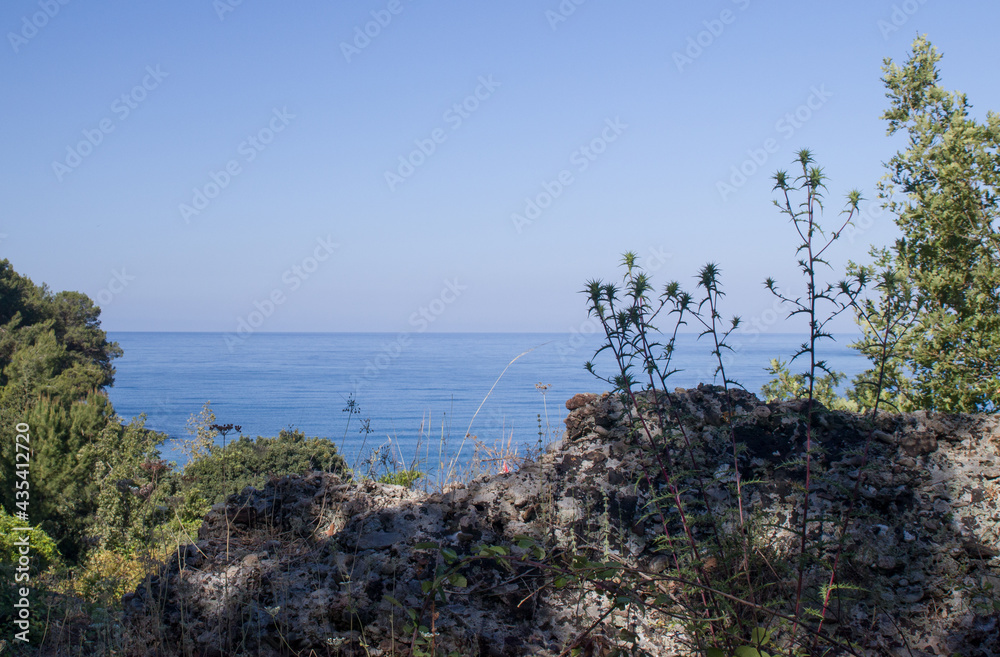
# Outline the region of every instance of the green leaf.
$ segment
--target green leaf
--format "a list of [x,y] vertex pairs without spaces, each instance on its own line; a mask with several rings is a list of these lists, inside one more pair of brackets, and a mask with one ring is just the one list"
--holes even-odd
[[740,646],[735,650],[734,657],[770,657],[765,653],[761,653],[758,649],[751,646]]
[[414,547],[414,549],[439,549],[439,544],[432,542],[418,542]]
[[468,586],[467,578],[459,573],[453,573],[449,576],[449,580],[451,584],[459,588],[464,588]]
[[751,634],[751,643],[755,645],[763,646],[770,643],[771,635],[772,632],[765,628],[759,627],[753,630]]

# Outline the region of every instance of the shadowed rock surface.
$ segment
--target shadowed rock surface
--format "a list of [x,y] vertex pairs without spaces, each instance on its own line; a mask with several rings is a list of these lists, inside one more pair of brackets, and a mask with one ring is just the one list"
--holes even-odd
[[[594,626],[579,646],[582,655],[607,655],[617,644],[615,627],[633,630],[639,655],[692,654],[681,631],[662,613],[607,612],[607,597],[570,586],[558,590],[519,541],[531,536],[553,564],[563,563],[573,551],[640,569],[651,577],[671,574],[656,538],[679,524],[665,506],[663,515],[649,503],[663,483],[646,438],[629,430],[624,405],[612,395],[573,396],[563,439],[514,472],[479,478],[462,487],[432,494],[369,482],[349,483],[326,473],[276,479],[260,491],[248,489],[206,515],[196,544],[187,546],[167,567],[126,599],[128,625],[136,636],[150,637],[149,655],[407,655],[414,634],[402,631],[412,609],[429,631],[417,641],[434,641],[441,655],[478,656],[558,655]],[[996,415],[885,414],[871,428],[866,417],[817,408],[813,416],[815,453],[809,512],[811,518],[843,518],[859,473],[865,441],[873,430],[867,469],[851,517],[838,581],[864,588],[835,596],[824,631],[851,645],[858,654],[1000,656],[1000,423]],[[745,513],[762,528],[761,559],[794,561],[803,495],[804,401],[764,404],[748,392],[732,392],[733,432],[744,448],[740,462],[743,486]],[[685,431],[674,428],[659,437],[689,470],[675,474],[689,496],[700,479],[705,503],[725,523],[737,513],[726,397],[720,387],[701,386],[670,394]],[[416,547],[430,541],[463,557],[479,554],[482,546],[504,546],[512,553],[508,559],[470,558],[432,602],[423,587],[445,563],[441,551]],[[835,542],[841,524],[827,520],[810,530]],[[823,572],[807,570],[806,586],[819,586]],[[690,454],[683,453],[684,433],[694,446]]]

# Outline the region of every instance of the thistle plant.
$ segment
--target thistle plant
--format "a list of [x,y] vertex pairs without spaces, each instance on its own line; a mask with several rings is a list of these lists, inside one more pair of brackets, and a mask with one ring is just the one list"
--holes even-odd
[[[748,586],[747,591],[753,603],[753,587],[750,574],[751,565],[749,552],[751,541],[748,533],[746,512],[744,508],[742,475],[739,460],[740,446],[736,438],[733,417],[734,412],[730,384],[741,387],[740,382],[730,379],[726,374],[724,353],[733,349],[728,343],[728,339],[740,326],[740,317],[734,316],[730,321],[727,328],[723,329],[719,305],[722,295],[720,277],[721,271],[715,263],[708,263],[700,270],[698,278],[698,286],[704,290],[704,296],[697,307],[700,312],[693,314],[703,328],[698,338],[707,337],[711,339],[713,348],[711,354],[717,362],[715,375],[720,376],[724,390],[725,408],[733,460],[733,468],[739,516],[739,526],[743,556],[742,570]],[[706,316],[704,310],[707,306],[708,311]]]
[[[881,269],[849,263],[848,272],[854,277],[855,289],[864,290],[873,276],[879,281],[875,286],[880,300],[853,298],[851,305],[864,332],[864,340],[852,346],[860,350],[872,362],[873,368],[855,379],[855,388],[848,394],[860,409],[869,411],[869,427],[863,449],[861,462],[848,507],[841,521],[838,544],[832,561],[829,580],[825,588],[817,630],[821,631],[826,618],[831,596],[836,587],[836,575],[848,534],[848,526],[864,482],[880,404],[887,385],[891,385],[897,401],[905,395],[904,386],[899,383],[900,376],[896,350],[919,316],[920,302],[914,299],[911,291],[890,265],[888,253],[884,249],[875,264]],[[888,405],[898,408],[892,401],[886,401]]]
[[[662,540],[679,578],[687,574],[682,559],[686,551],[696,570],[695,577],[701,586],[700,602],[707,615],[718,616],[719,609],[707,592],[710,588],[710,579],[701,565],[704,561],[687,509],[681,498],[680,468],[675,465],[676,455],[669,442],[660,440],[667,425],[667,411],[655,396],[657,381],[664,390],[665,381],[674,371],[670,367],[678,330],[685,323],[684,315],[692,309],[692,298],[681,290],[676,282],[668,284],[657,301],[650,300],[651,284],[646,274],[636,267],[636,254],[629,252],[624,254],[622,263],[625,267],[625,296],[620,299],[618,286],[598,280],[589,281],[584,292],[589,295],[589,313],[598,318],[604,330],[606,340],[594,355],[610,350],[618,370],[610,379],[597,374],[594,364],[587,361],[585,368],[600,379],[612,385],[622,400],[630,425],[641,424],[640,433],[647,440],[659,471],[664,479],[666,494],[653,499],[662,522]],[[657,333],[653,322],[666,307],[668,314],[676,314],[673,334],[665,343],[654,337]],[[648,378],[650,390],[654,392],[652,402],[658,426],[652,426],[641,410],[647,405],[640,401],[641,385],[635,376]],[[683,538],[673,536],[668,523],[667,504],[678,512]]]
[[[855,277],[854,281],[843,280],[838,283],[821,282],[818,270],[821,266],[831,267],[824,255],[857,214],[862,197],[859,191],[853,190],[847,194],[846,203],[837,227],[832,233],[826,233],[820,224],[827,178],[820,167],[815,165],[811,151],[803,149],[796,155],[800,173],[793,177],[783,170],[776,172],[774,189],[780,197],[773,203],[792,223],[801,241],[796,251],[799,267],[806,281],[805,294],[793,298],[781,291],[772,277],[763,283],[771,293],[791,307],[788,318],[804,314],[808,325],[808,337],[791,359],[792,363],[802,357],[808,358],[808,368],[802,373],[806,386],[804,465],[804,485],[799,532],[799,554],[796,582],[794,617],[800,619],[803,611],[805,573],[809,557],[810,501],[812,490],[814,446],[813,435],[813,418],[816,408],[815,401],[820,381],[819,372],[836,379],[825,360],[819,359],[817,345],[821,339],[834,339],[827,327],[833,319],[849,308],[855,308],[866,281],[864,274]],[[805,195],[801,201],[794,202],[792,196]],[[831,576],[831,584],[836,578],[835,564]],[[798,628],[798,619],[793,627],[793,637]],[[819,536],[823,533],[820,523]]]
[[[774,175],[775,184],[773,189],[778,191],[780,199],[773,202],[790,219],[801,241],[796,251],[799,266],[806,280],[805,295],[793,299],[781,291],[773,278],[766,279],[764,285],[774,296],[793,307],[788,316],[806,315],[809,331],[808,339],[791,358],[792,363],[804,355],[808,357],[809,363],[804,375],[808,388],[808,400],[813,401],[818,373],[832,374],[825,360],[817,360],[817,343],[822,339],[833,339],[827,328],[828,324],[841,313],[853,305],[861,291],[862,279],[856,279],[857,285],[844,281],[837,283],[820,283],[817,270],[821,265],[830,267],[824,255],[856,215],[862,197],[859,190],[848,192],[846,206],[842,214],[846,216],[835,231],[827,235],[819,224],[827,179],[821,168],[813,165],[814,161],[811,152],[803,148],[798,154],[797,159],[802,173],[792,179],[786,171],[779,171]],[[805,193],[805,198],[799,203],[793,203],[791,196],[797,192]],[[828,309],[824,315],[822,305]]]
[[[623,403],[628,423],[647,446],[664,492],[653,495],[651,502],[661,520],[662,532],[659,542],[668,559],[677,581],[685,583],[686,624],[700,651],[720,648],[730,654],[749,639],[758,627],[754,613],[763,609],[756,603],[750,564],[752,539],[743,507],[743,484],[740,474],[740,451],[732,426],[734,411],[729,389],[740,384],[727,376],[723,355],[731,349],[726,340],[741,325],[738,316],[725,323],[719,310],[722,296],[719,267],[712,262],[703,267],[696,280],[702,296],[697,300],[674,281],[666,285],[659,297],[654,297],[652,285],[633,253],[625,253],[621,264],[625,267],[624,288],[597,280],[588,282],[589,311],[604,327],[605,341],[594,356],[609,351],[617,368],[611,377],[598,374],[592,361],[585,366],[591,373],[613,386]],[[668,391],[667,379],[678,371],[672,364],[678,332],[691,319],[702,327],[700,337],[709,339],[725,394],[725,420],[729,427],[739,513],[734,519],[720,518],[708,493],[710,481],[702,436],[691,435],[674,395]],[[726,526],[734,524],[738,529],[735,550]],[[671,328],[662,333],[655,324],[666,321]],[[733,599],[745,599],[750,604],[733,604]],[[680,519],[672,528],[667,517]],[[649,484],[656,488],[652,475]]]
[[[760,653],[764,644],[776,640],[775,622],[791,630],[781,635],[791,654],[803,650],[807,641],[837,643],[822,632],[822,620],[828,612],[831,592],[837,589],[836,572],[854,502],[840,520],[840,545],[835,545],[828,585],[820,587],[818,596],[806,595],[806,571],[829,547],[822,542],[824,517],[810,517],[809,510],[815,473],[813,423],[817,395],[830,393],[839,380],[818,353],[822,339],[831,339],[830,322],[850,308],[860,315],[870,312],[871,304],[860,300],[873,272],[855,267],[849,279],[828,284],[821,275],[830,248],[858,212],[861,193],[852,190],[834,231],[826,233],[820,223],[827,180],[807,149],[798,153],[799,176],[780,171],[775,176],[779,211],[788,216],[801,241],[795,253],[806,284],[801,296],[786,294],[772,278],[765,282],[768,290],[792,308],[788,317],[805,316],[809,335],[791,360],[808,359],[806,371],[790,380],[800,386],[807,400],[803,413],[804,447],[803,458],[781,467],[804,467],[804,485],[795,528],[797,558],[790,591],[781,594],[781,578],[765,556],[766,544],[758,535],[759,521],[751,517],[748,507],[750,481],[743,479],[746,446],[737,439],[738,409],[734,402],[735,389],[742,387],[726,370],[730,336],[740,328],[740,318],[723,319],[721,269],[716,263],[705,264],[696,277],[697,298],[683,291],[677,282],[667,283],[658,297],[633,253],[624,254],[622,286],[593,279],[585,287],[590,312],[604,328],[605,340],[594,356],[610,356],[615,365],[612,375],[599,374],[593,362],[586,363],[587,370],[612,386],[625,408],[626,422],[650,454],[651,513],[657,514],[663,532],[658,541],[678,589],[670,599],[686,611],[680,616],[699,653],[715,655],[749,654],[748,647]],[[711,445],[712,433],[692,434],[676,396],[668,391],[667,379],[678,370],[673,364],[678,332],[689,323],[699,328],[699,339],[707,340],[716,365],[716,380],[721,383],[722,429],[717,435],[730,444],[732,512],[710,499],[709,490],[717,497],[719,482],[709,474],[715,463],[708,454],[725,443]],[[894,334],[871,328],[888,351]],[[643,579],[633,580],[637,599],[642,599]],[[666,609],[663,599],[654,597],[653,608]],[[805,623],[805,617],[819,615],[819,623]],[[821,601],[806,610],[806,599]],[[773,578],[761,579],[765,569]],[[667,331],[656,328],[665,322]]]

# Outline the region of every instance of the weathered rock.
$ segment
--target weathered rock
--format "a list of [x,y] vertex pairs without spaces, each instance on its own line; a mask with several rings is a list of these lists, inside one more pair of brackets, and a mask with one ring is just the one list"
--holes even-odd
[[597,395],[593,393],[578,393],[566,402],[565,407],[570,411],[574,411],[592,402],[597,399]]
[[[566,437],[515,472],[479,478],[461,487],[429,493],[369,482],[349,483],[322,473],[276,479],[261,491],[250,489],[211,509],[199,531],[197,546],[189,546],[125,601],[131,627],[156,627],[163,644],[148,649],[159,655],[378,655],[405,654],[414,634],[401,631],[414,611],[443,654],[554,657],[594,626],[582,647],[589,656],[614,647],[615,627],[633,627],[638,655],[690,655],[688,640],[670,618],[651,610],[639,620],[608,608],[607,596],[554,588],[541,571],[518,557],[530,554],[526,536],[552,556],[581,551],[663,578],[675,565],[658,547],[665,528],[682,535],[660,465],[676,468],[681,498],[694,509],[710,508],[734,535],[739,533],[733,439],[742,444],[738,457],[744,511],[768,528],[758,548],[762,570],[796,562],[804,496],[806,440],[810,445],[809,539],[828,541],[818,556],[827,564],[844,538],[838,582],[854,588],[833,602],[829,627],[865,655],[915,654],[985,657],[1000,655],[996,589],[1000,530],[1000,489],[995,472],[1000,462],[997,415],[881,414],[872,428],[866,418],[813,405],[811,429],[804,424],[810,407],[802,401],[765,404],[749,393],[702,385],[695,389],[640,396],[637,408],[627,408],[616,395],[577,395],[567,402]],[[466,560],[436,597],[427,595],[425,584],[450,567],[442,551],[418,546],[432,543]],[[500,561],[477,557],[484,546],[503,546],[513,557]],[[829,574],[821,569],[806,572],[805,585],[816,591]],[[646,433],[634,422],[641,412],[650,428],[662,414],[669,426]],[[713,555],[701,567],[710,574],[725,570]]]

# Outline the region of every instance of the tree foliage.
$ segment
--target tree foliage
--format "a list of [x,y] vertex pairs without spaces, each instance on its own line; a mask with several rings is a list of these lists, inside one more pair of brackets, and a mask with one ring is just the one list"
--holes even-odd
[[[888,135],[905,132],[908,146],[887,162],[888,172],[878,191],[903,233],[891,250],[891,261],[881,263],[894,280],[892,288],[883,290],[881,304],[874,309],[875,328],[887,326],[905,314],[913,315],[900,335],[891,390],[901,407],[964,412],[995,410],[1000,400],[1000,381],[997,364],[1000,359],[1000,240],[997,204],[1000,181],[1000,116],[990,111],[982,124],[970,116],[970,104],[964,94],[943,89],[937,64],[942,57],[924,36],[915,40],[910,58],[901,66],[887,59],[883,68],[889,106],[882,117],[888,121]],[[863,352],[871,353],[873,346],[869,335],[858,344]]]
[[19,423],[28,423],[31,453],[30,471],[31,487],[30,522],[41,525],[57,542],[64,555],[74,560],[84,545],[97,508],[98,481],[94,469],[99,437],[107,426],[119,423],[103,391],[114,379],[113,359],[122,353],[100,327],[100,309],[86,296],[77,292],[54,292],[15,272],[9,260],[0,260],[0,504],[9,512],[14,512],[13,485],[14,433]]
[[106,334],[100,327],[100,310],[85,294],[67,291],[52,294],[46,285],[37,286],[29,279],[16,273],[9,261],[0,259],[0,385],[23,384],[30,389],[75,368],[77,372],[64,380],[80,382],[78,386],[63,386],[58,393],[85,395],[93,388],[112,385],[114,377],[113,359],[122,354],[120,346],[107,340]]

